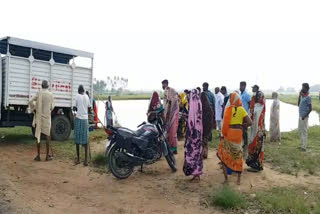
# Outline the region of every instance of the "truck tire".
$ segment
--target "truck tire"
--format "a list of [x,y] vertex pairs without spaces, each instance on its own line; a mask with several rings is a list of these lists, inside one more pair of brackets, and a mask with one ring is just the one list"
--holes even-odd
[[64,141],[68,139],[71,133],[71,123],[69,119],[66,116],[62,115],[56,115],[58,116],[54,116],[52,120],[51,135],[52,139],[55,140],[60,141]]

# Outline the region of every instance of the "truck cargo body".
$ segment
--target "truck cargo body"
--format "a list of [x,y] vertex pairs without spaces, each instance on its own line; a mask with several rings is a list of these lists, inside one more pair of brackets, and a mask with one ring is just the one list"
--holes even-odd
[[[67,130],[67,134],[63,129],[69,129],[73,127],[73,119],[72,108],[75,103],[75,97],[78,92],[78,87],[81,83],[84,87],[91,95],[93,91],[93,54],[55,46],[8,37],[0,40],[0,53],[2,53],[1,61],[0,90],[0,106],[1,110],[0,119],[0,127],[11,127],[20,125],[27,126],[31,126],[33,115],[28,112],[28,103],[36,93],[40,90],[42,81],[46,79],[49,83],[49,90],[53,93],[55,105],[55,109],[52,113],[52,132],[60,131],[60,136],[56,133],[52,133],[53,137],[59,140],[69,137],[71,130]],[[74,62],[74,58],[79,56],[91,58],[91,67],[83,67],[77,66]]]

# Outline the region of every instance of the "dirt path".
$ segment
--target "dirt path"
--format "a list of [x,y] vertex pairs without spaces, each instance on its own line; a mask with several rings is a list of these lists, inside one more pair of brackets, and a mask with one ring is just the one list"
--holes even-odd
[[[184,176],[182,171],[183,157],[182,144],[177,158],[179,170],[175,175],[171,173],[167,164],[164,160],[145,168],[143,173],[136,171],[128,180],[117,180],[110,174],[97,173],[93,168],[83,167],[82,165],[74,166],[71,161],[56,160],[49,162],[33,162],[34,151],[18,145],[0,145],[0,213],[101,213],[120,214],[128,213],[132,214],[141,213],[151,214],[156,213],[175,213],[179,214],[198,213],[202,214],[213,213],[222,213],[212,208],[206,208],[205,196],[211,189],[222,185],[223,178],[214,150],[210,151],[209,159],[204,161],[204,173],[200,184],[189,183],[189,178]],[[269,188],[276,185],[282,186],[299,185],[305,185],[311,188],[320,188],[319,178],[310,176],[306,177],[302,176],[297,177],[281,174],[270,169],[266,166],[262,173],[251,174],[245,171],[242,177],[243,181],[241,186],[235,186],[236,177],[231,177],[230,184],[246,192],[253,192],[262,188]]]

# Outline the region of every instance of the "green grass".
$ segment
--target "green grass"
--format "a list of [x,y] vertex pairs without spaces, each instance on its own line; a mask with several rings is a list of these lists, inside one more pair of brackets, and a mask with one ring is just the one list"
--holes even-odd
[[320,145],[319,141],[320,137],[320,126],[309,127],[308,144],[308,149],[306,153],[298,149],[300,142],[299,135],[297,130],[289,132],[282,133],[281,139],[281,145],[275,143],[271,143],[267,140],[265,144],[265,161],[272,164],[273,168],[283,173],[295,175],[300,171],[306,172],[312,175],[319,175],[320,169]]
[[219,131],[215,130],[213,130],[212,133],[212,140],[213,141],[209,142],[209,148],[218,149],[220,143],[219,136]]
[[104,153],[98,153],[94,155],[92,159],[92,163],[96,166],[105,166],[106,164],[106,159],[104,155]]
[[246,208],[247,204],[247,201],[242,193],[234,191],[228,186],[223,186],[223,187],[219,189],[214,191],[210,199],[210,201],[211,205],[220,207],[224,209],[233,209],[242,208],[242,209]]
[[[0,142],[8,145],[12,144],[19,145],[27,147],[31,147],[34,146],[35,141],[32,136],[31,127],[17,127],[13,128],[0,128]],[[52,141],[52,147],[54,155],[58,158],[69,159],[73,160],[76,156],[76,151],[74,143],[74,140],[71,138],[65,141]],[[98,142],[106,139],[107,135],[103,129],[98,129],[93,132],[90,132],[90,136],[89,139],[92,147],[95,142]],[[81,156],[84,157],[84,149],[81,148]],[[43,142],[41,145],[43,151],[44,151],[45,145]],[[92,153],[93,160],[98,155]],[[71,136],[72,138],[72,133]]]
[[2,143],[19,144],[24,143],[22,144],[29,145],[35,142],[35,140],[33,140],[31,128],[29,127],[17,127],[13,128],[0,128],[0,142]]
[[255,193],[242,193],[233,189],[228,186],[224,186],[221,188],[213,191],[213,192],[209,199],[211,206],[215,206],[230,210],[234,213],[245,213],[249,211],[256,211],[253,213],[288,213],[297,214],[320,213],[320,193],[315,191],[310,191],[303,188],[297,187],[293,188],[285,187],[276,187],[269,190],[259,191]]
[[[70,139],[66,141],[54,141],[52,142],[53,148],[55,151],[55,152],[59,158],[64,158],[73,160],[76,156],[76,151],[74,141],[73,139]],[[107,136],[103,129],[98,129],[93,132],[90,132],[89,140],[90,142],[90,147],[92,148],[96,142],[98,142],[106,139],[108,137]],[[81,156],[84,157],[84,150],[81,146],[80,152],[81,150]],[[94,163],[94,158],[98,155],[93,153],[92,153],[92,160]]]
[[256,199],[259,203],[260,209],[268,213],[287,213],[300,214],[319,213],[320,193],[318,192],[311,192],[302,188],[294,188],[278,187],[270,190],[257,193],[257,197]]
[[[298,105],[298,96],[292,95],[280,95],[280,100],[286,103],[292,104],[294,105]],[[319,97],[316,96],[312,96],[312,106],[313,110],[318,111],[316,112],[320,113],[320,104]]]

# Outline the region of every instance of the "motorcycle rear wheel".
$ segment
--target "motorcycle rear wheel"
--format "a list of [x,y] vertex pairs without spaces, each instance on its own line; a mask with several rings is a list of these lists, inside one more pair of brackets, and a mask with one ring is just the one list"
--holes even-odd
[[113,146],[110,151],[108,156],[109,168],[114,176],[119,179],[125,179],[129,177],[133,172],[134,168],[134,166],[124,162],[120,163],[119,159],[118,161],[117,158],[117,153],[119,153],[123,152],[121,148],[117,148],[116,146]]
[[176,172],[177,171],[176,160],[174,156],[174,155],[170,149],[168,149],[168,153],[165,157],[168,163],[168,164],[170,167],[172,171],[172,172]]

